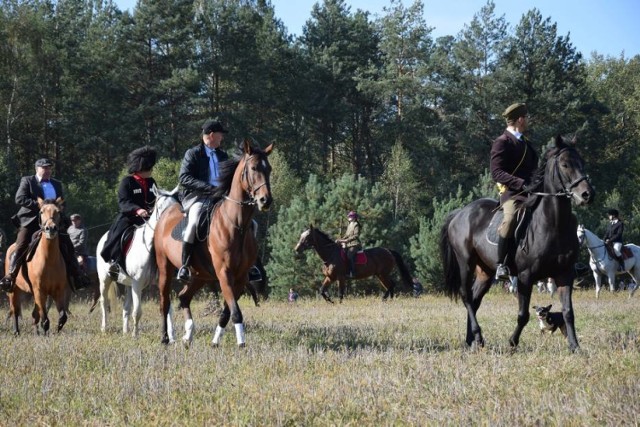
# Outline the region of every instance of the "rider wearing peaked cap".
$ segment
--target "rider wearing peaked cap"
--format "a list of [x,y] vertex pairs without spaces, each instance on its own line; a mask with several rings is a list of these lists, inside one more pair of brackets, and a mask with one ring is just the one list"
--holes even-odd
[[623,236],[624,226],[623,222],[619,218],[619,213],[617,209],[609,209],[607,213],[610,221],[604,236],[604,243],[613,247],[613,251],[620,266],[620,272],[625,270],[624,260],[622,256]]

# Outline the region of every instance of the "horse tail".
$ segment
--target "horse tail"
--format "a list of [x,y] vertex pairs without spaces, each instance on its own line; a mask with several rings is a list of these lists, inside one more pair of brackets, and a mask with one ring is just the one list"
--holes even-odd
[[440,242],[440,249],[443,266],[443,270],[445,283],[445,293],[450,298],[456,300],[460,295],[461,278],[460,277],[459,264],[456,255],[451,246],[448,233],[448,229],[451,222],[457,213],[459,209],[450,213],[446,218],[444,224],[441,229]]
[[406,265],[403,260],[402,256],[397,252],[391,249],[390,251],[394,258],[404,284],[408,289],[412,289],[412,278],[410,273]]

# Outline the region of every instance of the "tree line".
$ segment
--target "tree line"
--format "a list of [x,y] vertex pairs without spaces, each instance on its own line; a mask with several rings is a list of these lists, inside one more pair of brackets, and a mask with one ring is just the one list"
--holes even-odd
[[[531,113],[530,136],[540,150],[556,134],[575,135],[598,195],[593,206],[575,211],[580,221],[597,234],[603,232],[606,208],[615,207],[621,211],[628,241],[638,241],[638,150],[640,143],[640,57],[605,57],[594,51],[588,60],[572,45],[569,35],[558,34],[556,24],[534,7],[513,24],[495,13],[495,4],[488,0],[458,34],[434,38],[421,0],[408,5],[392,0],[378,19],[346,5],[344,0],[325,0],[314,5],[299,37],[290,36],[268,0],[140,0],[133,11],[122,11],[110,0],[0,0],[0,131],[4,150],[0,150],[0,227],[13,235],[9,217],[15,213],[14,195],[20,176],[33,173],[35,160],[46,155],[55,161],[54,175],[65,183],[69,209],[84,214],[94,246],[117,212],[116,191],[127,153],[145,143],[154,146],[162,156],[153,174],[163,188],[174,188],[183,151],[199,141],[200,126],[205,119],[220,118],[231,131],[223,144],[233,155],[235,145],[248,136],[259,146],[275,143],[272,181],[276,205],[270,214],[260,214],[261,253],[276,294],[283,295],[294,285],[302,295],[312,293],[320,278],[320,260],[312,254],[294,262],[292,247],[309,223],[336,237],[344,230],[346,212],[353,209],[362,214],[365,244],[393,247],[401,252],[428,289],[437,291],[441,285],[437,238],[444,214],[477,196],[496,196],[487,170],[490,145],[506,126],[500,114],[512,102],[526,102]],[[379,289],[376,283],[362,283],[357,290]]]

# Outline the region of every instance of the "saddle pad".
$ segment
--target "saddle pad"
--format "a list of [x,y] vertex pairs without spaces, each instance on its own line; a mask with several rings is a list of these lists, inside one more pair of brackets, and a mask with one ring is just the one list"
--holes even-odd
[[42,230],[37,230],[32,236],[32,238],[28,246],[26,257],[26,262],[27,262],[31,261],[34,256],[39,242],[42,235]]
[[629,247],[625,246],[623,246],[622,251],[622,255],[624,259],[633,258],[633,253]]
[[[355,263],[358,265],[362,265],[367,264],[367,256],[364,250],[363,250],[356,252]],[[347,261],[346,251],[342,248],[341,255],[343,261]]]
[[[486,238],[489,243],[497,246],[499,237],[498,233],[498,229],[504,217],[504,212],[501,210],[497,210],[493,216],[489,225],[486,231]],[[517,216],[516,220],[517,224],[514,236],[519,242],[524,236],[527,225],[528,213],[525,209],[519,209],[516,214]]]

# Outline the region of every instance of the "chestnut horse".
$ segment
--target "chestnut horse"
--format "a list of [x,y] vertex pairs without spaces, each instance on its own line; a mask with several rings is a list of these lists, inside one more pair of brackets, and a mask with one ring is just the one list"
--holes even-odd
[[[220,166],[219,186],[214,191],[213,198],[221,198],[212,212],[206,241],[196,241],[192,257],[191,280],[184,285],[178,296],[185,318],[185,333],[182,344],[189,346],[193,340],[194,326],[190,304],[195,293],[206,284],[218,279],[224,300],[224,306],[213,339],[213,345],[218,345],[230,318],[234,323],[238,346],[245,346],[245,333],[242,313],[237,302],[249,281],[249,271],[257,258],[257,241],[251,229],[256,207],[261,211],[268,211],[272,202],[270,183],[271,168],[267,157],[273,149],[273,143],[263,151],[252,147],[249,141],[245,140],[241,157],[223,162]],[[172,236],[172,231],[185,217],[179,205],[173,205],[167,209],[158,222],[154,236],[154,240],[159,277],[160,307],[163,319],[162,334],[162,343],[169,343],[167,316],[170,305],[170,284],[176,268],[181,266],[182,239]]]
[[[324,299],[329,303],[333,303],[326,290],[329,284],[337,280],[339,288],[339,299],[343,301],[346,285],[347,259],[344,249],[325,233],[311,225],[308,229],[303,231],[294,250],[299,254],[305,250],[313,247],[324,263],[322,271],[325,277],[322,283],[320,291]],[[396,266],[407,289],[412,287],[412,278],[400,254],[396,251],[381,247],[367,248],[363,252],[365,260],[361,265],[356,257],[355,274],[355,279],[361,279],[373,276],[377,277],[386,291],[383,296],[383,300],[394,296],[395,284],[391,275]]]
[[[13,315],[14,323],[14,335],[20,335],[18,319],[21,314],[21,299],[22,293],[34,294],[34,308],[32,314],[35,331],[39,334],[39,322],[45,335],[48,334],[50,324],[46,303],[48,295],[54,300],[59,315],[57,330],[59,332],[67,321],[69,301],[71,289],[68,285],[66,266],[60,249],[59,232],[63,199],[59,198],[55,200],[43,200],[39,197],[38,202],[40,209],[39,216],[41,236],[32,258],[23,265],[16,279],[16,283],[13,290],[9,295],[10,311],[9,316]],[[5,264],[8,271],[10,257],[15,248],[15,244],[8,249]]]

